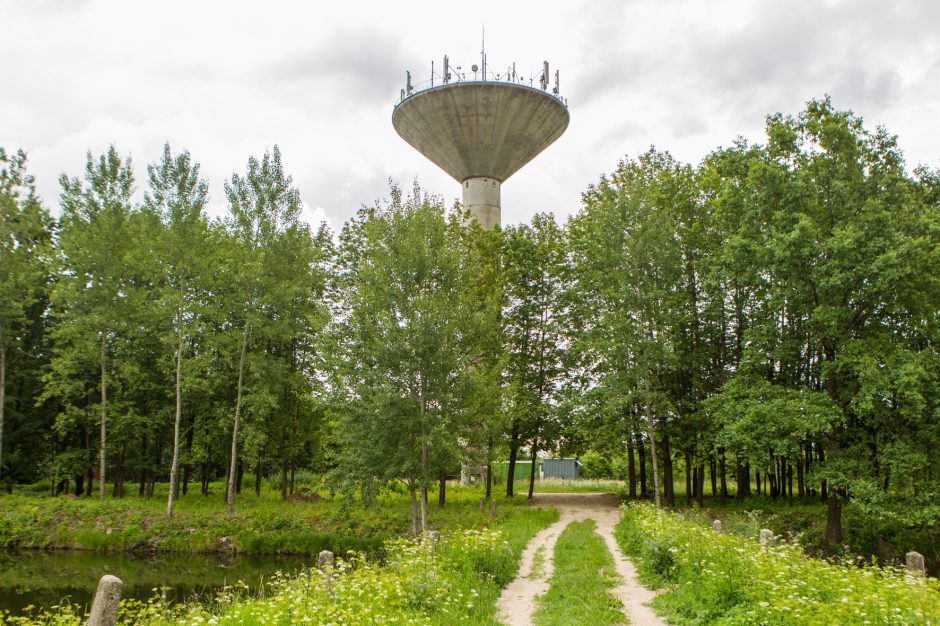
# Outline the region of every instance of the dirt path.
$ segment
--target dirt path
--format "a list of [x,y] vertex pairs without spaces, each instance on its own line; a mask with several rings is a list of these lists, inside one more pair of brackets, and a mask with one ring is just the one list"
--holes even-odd
[[[656,595],[638,583],[634,566],[622,553],[616,543],[613,532],[619,517],[617,498],[613,494],[559,493],[555,494],[535,494],[535,506],[554,506],[560,513],[559,521],[537,534],[530,542],[523,553],[517,578],[504,589],[498,601],[498,617],[507,626],[530,626],[536,605],[536,597],[547,592],[553,569],[554,547],[559,535],[570,522],[594,519],[598,531],[613,556],[616,569],[624,582],[610,591],[623,603],[625,615],[632,626],[666,626],[645,604]],[[540,572],[533,572],[533,562],[540,547],[544,553],[545,560]]]

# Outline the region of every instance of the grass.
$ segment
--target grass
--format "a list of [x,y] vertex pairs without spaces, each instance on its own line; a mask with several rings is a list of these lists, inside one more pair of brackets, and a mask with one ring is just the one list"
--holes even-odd
[[[383,492],[366,508],[356,499],[350,501],[321,492],[323,500],[318,502],[282,502],[276,490],[266,490],[256,497],[253,492],[236,497],[236,513],[229,516],[222,498],[223,484],[214,483],[209,497],[191,493],[178,501],[173,519],[167,520],[165,485],[151,498],[128,496],[121,499],[73,498],[15,494],[0,497],[0,547],[13,548],[79,549],[101,551],[178,552],[216,552],[224,549],[223,538],[228,538],[240,553],[259,554],[314,554],[325,548],[341,554],[350,550],[370,553],[379,551],[384,541],[410,533],[410,506],[407,494],[390,491]],[[438,507],[434,497],[430,497],[429,522],[432,528],[440,530],[488,526],[488,516],[479,515],[480,487],[449,488],[446,506]],[[525,498],[508,499],[497,497],[498,516],[513,516],[517,510],[529,507]]]
[[675,624],[841,624],[936,624],[940,609],[940,583],[935,579],[913,576],[898,567],[859,566],[854,562],[834,563],[806,557],[800,547],[784,543],[773,547],[761,547],[756,538],[713,531],[708,527],[675,513],[658,511],[648,504],[626,506],[615,535],[623,550],[637,562],[641,581],[666,589],[654,602],[654,607]]
[[569,524],[558,539],[555,549],[554,571],[548,592],[539,599],[533,622],[539,626],[564,626],[572,624],[590,624],[594,626],[605,626],[625,623],[620,602],[609,592],[619,581],[612,558],[601,537],[594,532],[596,526],[593,519]]
[[540,546],[537,550],[533,557],[532,565],[530,575],[531,578],[535,579],[539,579],[543,578],[545,574],[546,558],[546,550],[545,546]]
[[[557,511],[520,507],[492,524],[494,528],[485,530],[469,529],[444,531],[439,545],[404,539],[388,540],[384,546],[385,561],[379,564],[355,555],[339,560],[329,576],[315,568],[290,577],[276,577],[267,584],[262,594],[248,594],[246,586],[237,584],[220,591],[209,605],[193,603],[169,605],[157,597],[146,603],[124,601],[118,623],[160,626],[167,624],[247,624],[286,625],[302,623],[362,624],[487,625],[496,626],[495,611],[499,590],[515,576],[522,550],[534,534],[557,519]],[[0,622],[24,626],[43,625],[79,626],[82,619],[75,607],[63,606],[53,612],[23,617],[0,616]]]

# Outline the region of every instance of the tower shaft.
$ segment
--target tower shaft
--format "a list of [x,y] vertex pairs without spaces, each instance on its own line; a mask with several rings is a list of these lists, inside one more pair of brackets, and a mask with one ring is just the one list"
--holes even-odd
[[490,229],[501,223],[500,182],[494,178],[484,177],[475,177],[463,181],[463,205],[480,224],[483,229]]

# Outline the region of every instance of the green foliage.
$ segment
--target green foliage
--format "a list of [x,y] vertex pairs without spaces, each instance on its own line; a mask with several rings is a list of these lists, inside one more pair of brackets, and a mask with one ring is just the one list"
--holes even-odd
[[880,623],[930,624],[940,610],[940,587],[935,579],[913,576],[898,568],[832,563],[806,557],[800,548],[785,544],[769,547],[761,547],[755,538],[719,533],[675,514],[658,511],[647,505],[627,506],[615,534],[623,550],[638,561],[641,573],[647,581],[666,585],[665,591],[656,598],[655,605],[677,623],[714,624],[847,624]]
[[614,474],[610,460],[600,453],[594,450],[587,450],[579,459],[582,465],[580,476],[586,479],[599,479],[614,478]]

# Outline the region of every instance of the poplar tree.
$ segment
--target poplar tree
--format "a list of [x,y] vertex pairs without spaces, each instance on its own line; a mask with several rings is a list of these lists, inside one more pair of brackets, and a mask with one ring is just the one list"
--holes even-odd
[[125,306],[131,289],[132,270],[129,256],[136,245],[131,219],[134,210],[131,199],[134,181],[130,158],[123,161],[112,145],[106,152],[96,159],[88,152],[83,178],[61,176],[61,208],[59,248],[64,268],[52,292],[52,304],[57,323],[53,335],[57,342],[48,379],[46,394],[59,397],[65,404],[78,408],[75,402],[84,403],[83,393],[73,378],[82,372],[83,363],[97,361],[99,401],[97,407],[99,427],[99,497],[104,500],[106,488],[107,435],[110,405],[108,393],[113,369],[111,359],[116,349],[115,343],[123,338],[129,312]]
[[8,364],[21,361],[25,355],[21,354],[25,343],[23,335],[28,331],[32,308],[45,298],[51,249],[51,221],[35,192],[34,180],[26,171],[26,155],[22,150],[10,155],[0,146],[0,479],[3,475],[4,432],[7,398],[7,378]]
[[161,163],[148,166],[149,190],[145,195],[144,206],[161,224],[156,255],[160,272],[157,280],[162,292],[160,303],[172,320],[170,324],[175,366],[173,435],[167,515],[172,518],[177,489],[180,459],[180,437],[185,375],[185,346],[191,337],[200,309],[208,295],[206,281],[215,257],[210,226],[204,214],[204,210],[208,197],[208,184],[199,177],[199,163],[193,163],[188,150],[174,157],[169,144],[165,144]]

